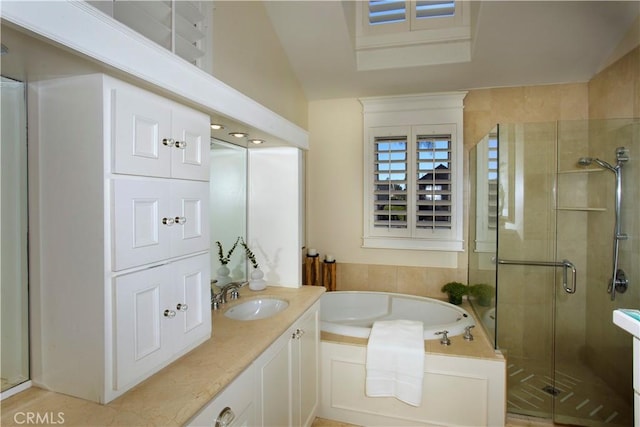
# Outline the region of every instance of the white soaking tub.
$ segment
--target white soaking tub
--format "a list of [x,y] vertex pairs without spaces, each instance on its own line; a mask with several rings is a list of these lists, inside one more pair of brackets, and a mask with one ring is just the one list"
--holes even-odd
[[448,331],[449,337],[462,334],[467,326],[476,325],[472,316],[465,310],[457,306],[430,298],[383,292],[363,292],[339,291],[324,294],[321,299],[320,322],[322,331],[351,337],[368,338],[374,322],[380,320],[395,320],[399,319],[421,321],[424,326],[424,340],[430,340],[442,338],[435,332]]
[[[392,293],[372,292],[340,292],[327,292],[321,298],[320,329],[331,334],[322,337],[320,349],[320,402],[317,415],[322,418],[369,427],[430,426],[496,426],[503,427],[505,423],[506,397],[506,365],[504,357],[494,349],[481,327],[471,329],[476,338],[472,341],[464,340],[461,335],[466,327],[476,323],[474,317],[462,308],[433,299]],[[420,320],[424,323],[425,353],[422,403],[416,407],[391,397],[367,397],[365,391],[366,363],[366,343],[373,321],[386,319]],[[437,332],[447,330],[452,338],[450,346],[440,344]]]

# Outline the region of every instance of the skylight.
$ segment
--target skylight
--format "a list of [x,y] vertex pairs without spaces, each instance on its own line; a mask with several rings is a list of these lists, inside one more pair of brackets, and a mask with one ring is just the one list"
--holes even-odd
[[365,2],[356,2],[356,57],[358,70],[368,70],[420,66],[471,61],[471,2],[462,0],[370,0]]
[[412,15],[417,19],[423,19],[453,17],[455,14],[455,1],[425,1],[385,0],[372,0],[368,2],[368,16],[370,25],[377,25],[404,22],[407,20],[407,11],[410,10]]

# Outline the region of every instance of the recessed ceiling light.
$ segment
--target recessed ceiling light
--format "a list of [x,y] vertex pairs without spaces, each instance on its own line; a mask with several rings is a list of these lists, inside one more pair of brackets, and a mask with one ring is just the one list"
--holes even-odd
[[231,132],[228,134],[234,137],[239,138],[247,137],[248,135],[247,133],[241,132]]
[[255,139],[251,139],[248,141],[254,144],[261,144],[265,142],[264,140],[260,139],[259,139],[253,138]]
[[216,130],[220,130],[225,128],[224,125],[218,124],[211,123],[211,129]]

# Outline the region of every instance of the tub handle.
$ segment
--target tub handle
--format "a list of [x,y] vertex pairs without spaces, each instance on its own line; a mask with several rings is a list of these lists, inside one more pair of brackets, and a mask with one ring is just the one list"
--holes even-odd
[[442,335],[440,342],[443,345],[451,345],[451,342],[447,335],[450,332],[446,330],[442,330],[444,331],[435,332],[435,335]]

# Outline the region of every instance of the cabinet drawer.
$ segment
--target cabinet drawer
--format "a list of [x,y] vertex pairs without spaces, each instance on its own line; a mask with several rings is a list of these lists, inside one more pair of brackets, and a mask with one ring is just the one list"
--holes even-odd
[[233,413],[233,419],[228,426],[255,426],[255,420],[254,398],[255,388],[255,375],[254,366],[252,365],[237,378],[209,403],[195,416],[186,425],[191,427],[196,426],[215,426],[218,418],[222,412],[227,408]]

